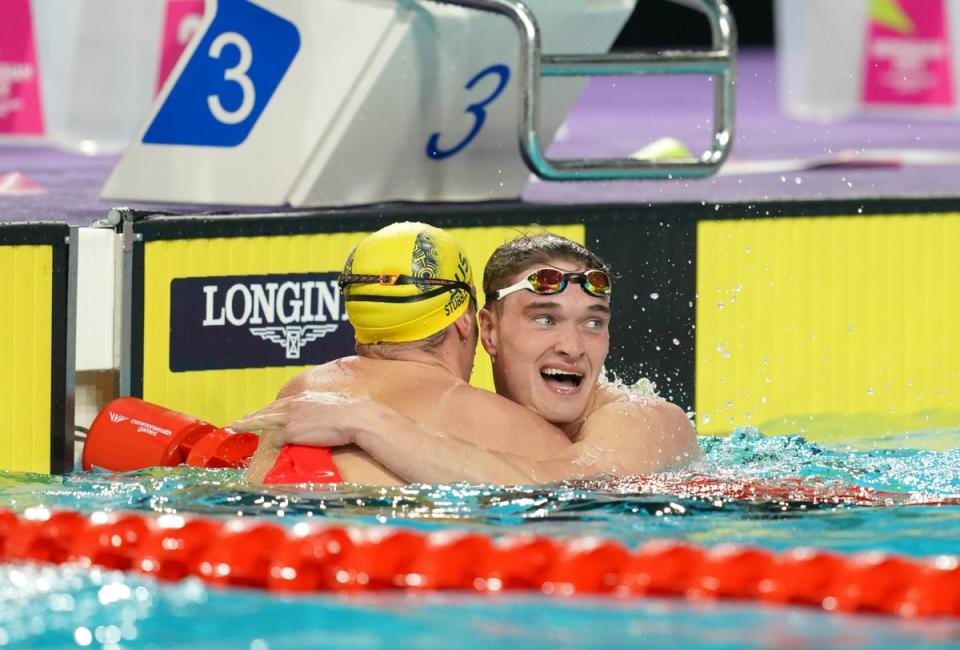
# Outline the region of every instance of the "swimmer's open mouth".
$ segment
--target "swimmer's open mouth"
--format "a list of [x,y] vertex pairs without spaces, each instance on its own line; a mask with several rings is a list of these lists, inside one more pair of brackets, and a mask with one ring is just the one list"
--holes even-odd
[[549,383],[554,383],[569,388],[578,387],[581,383],[583,379],[583,375],[578,373],[569,372],[554,368],[545,368],[540,371],[542,378]]

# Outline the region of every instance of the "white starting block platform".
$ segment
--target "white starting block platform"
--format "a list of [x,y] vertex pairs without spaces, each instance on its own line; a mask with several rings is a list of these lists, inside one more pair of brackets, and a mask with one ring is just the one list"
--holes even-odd
[[[672,55],[603,58],[633,10],[636,0],[378,0],[207,0],[203,20],[153,105],[151,113],[103,189],[103,198],[115,200],[247,205],[329,206],[397,201],[476,201],[519,197],[531,169],[546,177],[633,177],[669,174],[705,175],[717,168],[729,149],[732,127],[733,27],[722,1],[693,1],[712,21],[715,51],[704,53],[676,53]],[[600,74],[644,74],[687,73],[718,75],[713,148],[702,155],[661,165],[644,161],[574,161],[566,167],[548,160],[543,153],[585,83],[585,77]],[[581,78],[540,84],[540,76]]]

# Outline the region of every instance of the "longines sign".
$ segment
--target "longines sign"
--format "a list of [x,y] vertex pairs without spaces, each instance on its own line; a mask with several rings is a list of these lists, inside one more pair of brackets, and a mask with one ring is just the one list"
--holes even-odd
[[347,320],[335,273],[180,278],[171,281],[170,368],[173,372],[317,364],[354,353],[354,334]]

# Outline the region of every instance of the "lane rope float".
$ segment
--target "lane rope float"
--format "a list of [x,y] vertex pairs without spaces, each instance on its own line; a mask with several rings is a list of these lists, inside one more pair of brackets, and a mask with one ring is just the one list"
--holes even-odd
[[565,540],[523,535],[494,539],[478,533],[423,533],[404,529],[340,527],[298,523],[291,530],[269,522],[246,519],[219,520],[178,515],[149,516],[137,513],[54,511],[39,506],[20,514],[0,509],[0,562],[72,563],[140,573],[171,582],[195,575],[211,585],[257,588],[280,592],[346,592],[388,590],[453,590],[480,593],[535,591],[552,596],[607,594],[627,598],[678,597],[696,600],[728,599],[818,607],[826,611],[885,614],[906,617],[960,617],[960,557],[948,555],[917,559],[871,551],[850,555],[803,547],[780,553],[754,547],[726,544],[708,548],[677,541],[652,541],[632,551],[618,542],[596,538]]

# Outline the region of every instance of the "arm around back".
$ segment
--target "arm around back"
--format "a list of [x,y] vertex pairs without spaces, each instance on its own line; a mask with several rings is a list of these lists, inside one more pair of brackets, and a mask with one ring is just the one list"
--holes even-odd
[[[419,423],[382,404],[367,401],[333,406],[310,427],[287,427],[284,441],[304,444],[357,444],[394,472],[410,481],[436,483],[459,481],[488,482],[503,484],[534,484],[581,478],[602,474],[621,475],[645,474],[677,468],[703,457],[692,426],[684,411],[674,405],[658,399],[654,400],[608,402],[594,411],[581,429],[577,442],[534,455],[491,449],[446,433],[428,424]],[[499,424],[510,427],[520,443],[526,424],[520,415],[511,422]],[[459,414],[470,419],[470,407]]]

